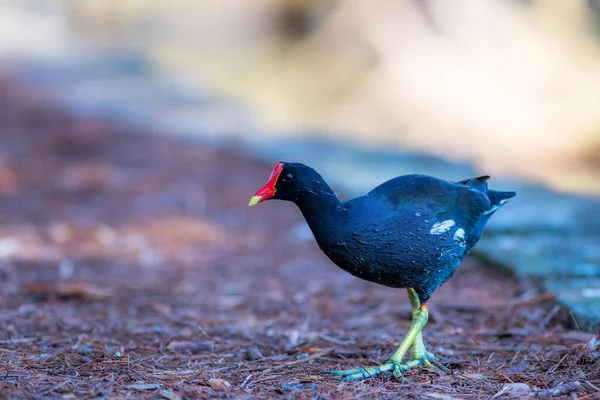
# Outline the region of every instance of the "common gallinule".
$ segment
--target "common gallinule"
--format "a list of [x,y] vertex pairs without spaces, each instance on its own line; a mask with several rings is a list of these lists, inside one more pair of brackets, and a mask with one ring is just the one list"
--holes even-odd
[[[342,203],[331,188],[314,169],[299,163],[278,162],[274,168],[268,181],[249,201],[250,207],[269,199],[290,200],[299,207],[322,251],[340,268],[362,279],[395,288],[406,288],[412,308],[412,325],[399,347],[386,363],[378,366],[346,370],[325,371],[331,375],[344,377],[346,381],[364,379],[389,370],[397,377],[404,371],[416,366],[428,365],[435,356],[425,350],[421,332],[428,319],[427,301],[438,288],[449,279],[481,236],[488,219],[516,193],[487,190],[488,175],[462,181],[456,183],[424,175],[407,175],[394,178],[380,185],[365,195]],[[412,359],[405,363],[401,362],[412,345]]]

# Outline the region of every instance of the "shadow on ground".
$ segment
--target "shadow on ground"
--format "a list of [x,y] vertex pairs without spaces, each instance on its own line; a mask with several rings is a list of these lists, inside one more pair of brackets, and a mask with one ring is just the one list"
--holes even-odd
[[551,298],[470,259],[431,300],[431,320],[424,337],[436,353],[450,359],[434,368],[406,373],[406,384],[384,375],[365,382],[347,384],[318,373],[322,369],[349,368],[385,361],[410,325],[410,309],[404,292],[360,281],[329,264],[314,243],[298,235],[299,212],[289,204],[275,202],[247,209],[248,198],[266,181],[271,167],[249,160],[230,150],[205,148],[181,142],[123,132],[99,120],[68,116],[5,82],[0,83],[0,299],[0,391],[8,396],[64,398],[133,396],[137,398],[262,397],[312,398],[416,396],[475,398],[497,394],[509,396],[566,394],[575,391],[590,398],[597,395],[600,378],[598,363],[586,347],[592,336],[562,328],[568,316],[561,314]]

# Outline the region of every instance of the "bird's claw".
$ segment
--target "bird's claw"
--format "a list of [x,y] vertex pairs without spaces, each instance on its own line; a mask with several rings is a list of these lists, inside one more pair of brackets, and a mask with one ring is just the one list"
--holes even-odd
[[432,353],[426,351],[424,357],[414,357],[413,355],[413,360],[417,359],[420,360],[424,359],[427,362],[421,365],[428,366],[432,366],[431,361],[438,364],[444,362],[449,362],[448,358],[444,357],[439,357],[435,355]]

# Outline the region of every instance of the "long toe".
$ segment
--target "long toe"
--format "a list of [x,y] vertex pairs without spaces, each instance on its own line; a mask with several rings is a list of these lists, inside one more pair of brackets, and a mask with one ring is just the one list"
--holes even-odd
[[328,374],[335,377],[343,377],[342,381],[356,381],[365,379],[370,378],[379,374],[383,372],[393,370],[395,366],[393,363],[387,363],[379,366],[358,368],[354,369],[344,370],[332,370],[322,371],[322,373]]
[[417,357],[413,357],[411,360],[404,364],[399,365],[399,370],[403,371],[419,366],[433,367],[431,361],[435,362],[439,362],[440,358],[437,357],[431,353],[427,352],[426,351],[425,355]]
[[357,369],[339,370],[328,370],[321,372],[336,377],[342,377],[342,381],[346,382],[351,381],[356,381],[370,378],[380,374],[383,372],[388,371],[392,372],[395,377],[401,381],[405,381],[405,379],[402,375],[402,373],[413,368],[421,366],[432,367],[430,360],[436,360],[437,358],[432,353],[425,353],[425,355],[413,359],[403,364],[391,359],[386,363],[380,366],[356,368]]
[[447,362],[448,360],[447,358],[443,357],[439,357],[430,352],[426,352],[426,359],[430,361],[441,362]]
[[397,377],[401,377],[401,373],[418,366],[428,365],[432,365],[425,359],[424,358],[420,359],[414,359],[407,362],[403,364],[396,364],[394,367],[394,375]]

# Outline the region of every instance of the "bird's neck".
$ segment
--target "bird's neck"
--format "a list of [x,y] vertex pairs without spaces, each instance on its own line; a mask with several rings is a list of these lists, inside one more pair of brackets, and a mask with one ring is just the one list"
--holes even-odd
[[305,190],[300,197],[295,202],[301,211],[309,226],[318,242],[328,241],[335,238],[337,230],[342,226],[346,211],[335,192],[334,192],[325,181],[314,182],[312,186]]

